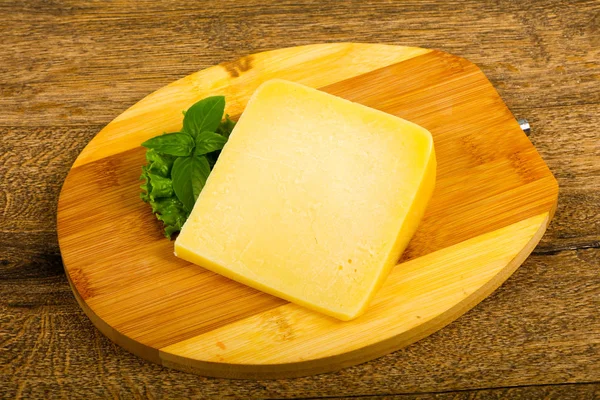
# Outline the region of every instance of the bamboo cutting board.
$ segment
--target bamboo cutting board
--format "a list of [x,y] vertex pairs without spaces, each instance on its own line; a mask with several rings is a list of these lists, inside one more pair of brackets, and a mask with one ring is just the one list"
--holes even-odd
[[[506,280],[527,257],[543,235],[557,204],[557,182],[488,80],[473,63],[440,51],[397,46],[344,43],[304,46],[254,54],[195,73],[152,93],[112,121],[88,145],[75,162],[63,186],[58,206],[58,236],[65,269],[77,300],[91,320],[107,337],[135,354],[162,365],[211,376],[242,378],[271,378],[297,376],[330,371],[376,358],[435,332],[477,304]],[[139,200],[139,178],[146,151],[139,144],[152,136],[181,129],[183,110],[208,95],[225,95],[228,115],[238,116],[258,84],[275,77],[296,81],[418,123],[433,133],[438,163],[436,188],[418,232],[363,316],[346,323],[305,309],[224,278],[173,256],[173,242],[164,238],[159,222],[152,216],[148,205]]]

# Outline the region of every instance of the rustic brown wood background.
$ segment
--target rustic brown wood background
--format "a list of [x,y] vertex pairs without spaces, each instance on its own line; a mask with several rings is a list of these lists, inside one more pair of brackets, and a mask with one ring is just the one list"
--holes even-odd
[[[117,0],[112,2],[42,1],[4,1],[0,2],[0,397],[6,398],[107,398],[348,398],[451,399],[476,398],[600,398],[600,1],[359,1],[272,1],[166,2]],[[375,42],[435,48],[468,58],[485,72],[516,117],[527,117],[533,128],[530,138],[560,183],[559,206],[552,224],[534,253],[498,291],[454,323],[414,345],[371,362],[333,373],[295,379],[251,381],[205,378],[159,367],[124,351],[98,332],[79,308],[65,279],[56,236],[56,205],[62,182],[81,149],[102,127],[142,97],[172,81],[215,64],[260,51],[303,44],[340,41]]]

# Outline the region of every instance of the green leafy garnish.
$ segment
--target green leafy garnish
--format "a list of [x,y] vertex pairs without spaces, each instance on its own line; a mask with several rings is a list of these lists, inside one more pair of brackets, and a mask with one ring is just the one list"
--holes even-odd
[[183,131],[192,134],[197,134],[204,131],[215,132],[219,126],[223,117],[225,105],[225,100],[223,96],[214,96],[203,99],[191,106],[184,115],[183,126]]
[[221,122],[220,126],[217,128],[216,133],[217,133],[227,138],[228,138],[236,123],[229,118],[229,115],[225,115],[225,120]]
[[166,236],[170,238],[172,234],[180,231],[188,215],[180,201],[175,197],[157,199],[152,206],[152,210],[159,220],[163,222]]
[[196,146],[194,151],[194,155],[198,156],[217,151],[222,149],[227,141],[227,138],[219,134],[212,132],[204,131],[199,134],[195,136]]
[[152,173],[160,175],[164,177],[169,177],[172,166],[174,161],[176,157],[164,154],[159,153],[152,149],[148,149],[146,154],[146,158],[150,163],[148,166],[148,171]]
[[207,159],[203,156],[193,155],[194,156],[182,157],[176,159],[172,169],[173,188],[177,197],[183,204],[187,211],[191,211],[200,192],[204,186],[210,172],[210,167]]
[[179,132],[175,133],[170,133],[155,137],[146,141],[141,145],[147,148],[152,149],[159,153],[174,156],[187,156],[191,154],[195,144],[194,138],[190,134]]
[[162,198],[169,197],[173,196],[174,191],[173,184],[172,180],[166,177],[163,177],[157,174],[153,174],[147,171],[146,177],[147,176],[152,185],[151,189],[149,193],[151,201],[158,198]]
[[183,111],[183,126],[181,132],[167,133],[148,140],[141,144],[148,149],[146,153],[147,165],[143,166],[140,179],[146,181],[140,186],[142,190],[141,199],[150,204],[152,211],[163,224],[166,237],[171,238],[173,234],[179,232],[187,219],[219,155],[235,125],[227,114],[223,120],[225,101],[224,96],[214,96],[203,99],[191,106],[187,111]]

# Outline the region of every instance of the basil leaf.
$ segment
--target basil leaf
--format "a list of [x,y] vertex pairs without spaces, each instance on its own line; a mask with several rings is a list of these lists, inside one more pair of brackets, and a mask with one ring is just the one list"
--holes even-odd
[[225,104],[225,100],[224,96],[212,96],[204,99],[191,106],[184,115],[183,126],[183,131],[192,134],[198,134],[204,131],[209,131],[214,132],[219,126],[224,112]]
[[150,139],[141,144],[146,148],[153,149],[157,152],[174,156],[187,156],[191,154],[195,144],[193,139],[189,134],[177,132],[178,133],[168,133]]
[[174,163],[171,172],[174,192],[189,213],[192,209],[210,173],[210,166],[205,156],[189,156],[177,158]]
[[227,141],[225,137],[213,132],[204,131],[197,135],[195,137],[196,146],[194,154],[197,155],[203,155],[214,151],[221,150]]

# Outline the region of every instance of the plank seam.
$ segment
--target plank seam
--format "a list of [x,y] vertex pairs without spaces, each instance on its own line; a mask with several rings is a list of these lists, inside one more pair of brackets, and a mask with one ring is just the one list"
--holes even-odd
[[600,249],[600,240],[596,241],[593,241],[585,243],[573,245],[560,246],[545,248],[540,248],[531,253],[534,255],[554,255],[564,251],[573,251],[589,249]]

